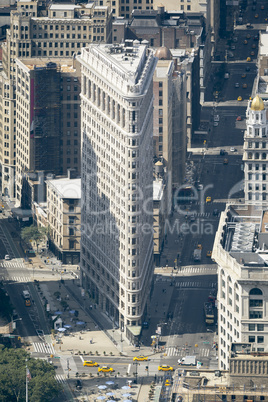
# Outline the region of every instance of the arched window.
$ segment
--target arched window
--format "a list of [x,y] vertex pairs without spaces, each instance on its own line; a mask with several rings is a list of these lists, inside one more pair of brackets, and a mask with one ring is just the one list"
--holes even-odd
[[259,152],[255,153],[255,159],[259,159],[259,153],[257,153]]
[[262,153],[262,158],[263,160],[266,159],[266,153]]
[[258,288],[252,288],[249,293],[249,319],[262,319],[263,317],[263,295],[262,291]]
[[263,295],[262,291],[258,288],[254,288],[250,290],[249,295]]

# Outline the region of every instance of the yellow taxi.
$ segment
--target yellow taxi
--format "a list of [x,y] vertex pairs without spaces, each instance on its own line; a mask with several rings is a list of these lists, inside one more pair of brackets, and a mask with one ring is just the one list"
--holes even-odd
[[211,203],[212,202],[212,198],[209,196],[207,196],[206,199],[206,203]]
[[148,359],[148,357],[146,356],[137,356],[133,358],[133,361],[147,361]]
[[112,372],[115,370],[111,367],[105,366],[100,367],[98,368],[98,372]]
[[207,252],[206,256],[209,257],[213,256],[212,255],[212,251],[207,251]]
[[247,57],[246,61],[247,59],[247,62],[251,62],[251,57]]
[[243,100],[242,96],[239,96],[237,99],[237,101],[242,101]]
[[167,365],[160,365],[162,366],[158,366],[158,371],[172,371],[175,369],[171,366]]
[[96,362],[90,361],[86,361],[86,359],[83,363],[83,366],[93,367],[97,367],[98,365],[98,363]]

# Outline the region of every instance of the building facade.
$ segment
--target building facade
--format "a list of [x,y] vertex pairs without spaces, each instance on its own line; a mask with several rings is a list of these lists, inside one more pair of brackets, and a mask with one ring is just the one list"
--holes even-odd
[[218,332],[219,336],[218,353],[219,369],[229,369],[230,365],[229,357],[232,343],[250,343],[252,352],[267,354],[268,350],[268,275],[267,267],[268,255],[268,212],[252,205],[239,204],[227,206],[225,211],[221,215],[218,230],[216,234],[212,255],[218,266]]
[[49,247],[62,262],[64,264],[78,264],[80,259],[80,243],[81,211],[81,179],[70,178],[72,177],[69,173],[69,177],[47,180],[47,221],[49,232]]
[[158,60],[154,76],[154,113],[153,111],[154,125],[153,129],[154,137],[154,155],[163,162],[167,173],[169,174],[169,189],[179,187],[183,182],[185,173],[186,151],[186,141],[187,137],[186,122],[187,118],[186,113],[186,73],[180,65],[179,67],[176,59],[172,60],[172,52],[166,47],[160,47],[155,54]]
[[15,159],[16,163],[16,185],[15,192],[17,202],[25,208],[31,208],[32,201],[42,202],[46,199],[27,200],[27,192],[23,190],[24,185],[29,185],[24,182],[39,176],[41,171],[59,175],[66,174],[68,169],[73,168],[79,173],[80,167],[80,65],[76,60],[68,59],[54,59],[54,62],[49,62],[45,59],[28,58],[24,60],[17,59],[16,70],[16,151]]
[[80,57],[82,86],[81,96],[82,132],[82,215],[81,254],[82,286],[87,290],[98,305],[127,335],[131,340],[133,334],[138,334],[146,308],[153,272],[153,168],[152,164],[153,96],[153,76],[156,60],[148,45],[132,41],[117,46],[92,45],[88,48],[83,49]]
[[267,205],[268,197],[268,122],[267,118],[268,102],[266,106],[261,98],[258,95],[249,103],[247,113],[247,124],[244,136],[244,150],[243,154],[244,168],[244,178],[245,182],[244,186],[245,196],[245,202],[254,205]]
[[109,7],[95,6],[93,2],[86,5],[64,4],[50,4],[48,9],[41,7],[37,1],[18,1],[16,10],[11,11],[10,26],[6,34],[6,41],[2,45],[2,70],[0,76],[0,103],[2,111],[0,115],[0,152],[2,172],[2,192],[16,199],[15,171],[16,157],[16,85],[16,59],[22,59],[40,57],[47,58],[47,63],[55,58],[71,58],[80,51],[82,47],[91,42],[101,42],[105,43],[111,41],[112,16]]

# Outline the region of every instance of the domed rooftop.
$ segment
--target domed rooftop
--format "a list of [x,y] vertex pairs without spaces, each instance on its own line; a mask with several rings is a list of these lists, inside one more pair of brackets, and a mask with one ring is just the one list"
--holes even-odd
[[258,111],[264,110],[264,104],[262,99],[257,95],[256,95],[253,100],[251,104],[251,110]]
[[168,47],[164,46],[162,46],[157,49],[155,53],[155,57],[156,57],[160,60],[172,60],[172,55]]

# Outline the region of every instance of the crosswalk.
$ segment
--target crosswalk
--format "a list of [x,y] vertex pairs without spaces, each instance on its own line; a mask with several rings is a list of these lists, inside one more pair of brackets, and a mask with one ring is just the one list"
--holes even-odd
[[199,266],[193,267],[195,266],[190,266],[180,267],[178,273],[183,273],[196,274],[200,274],[207,273],[216,274],[217,272],[217,266],[211,264],[211,266],[207,267],[208,266],[197,267]]
[[57,375],[56,373],[55,378],[58,383],[65,383],[66,381],[64,375],[58,374]]
[[182,288],[201,288],[205,289],[208,288],[212,288],[212,289],[217,287],[217,282],[203,281],[204,282],[198,281],[180,281],[182,282],[177,282],[175,283],[175,287]]
[[50,343],[35,342],[33,343],[34,351],[38,353],[53,354],[53,355],[55,354],[55,350],[52,344]]
[[11,260],[7,260],[0,262],[0,267],[8,269],[13,268],[24,268],[24,264],[19,260],[21,259],[15,259]]
[[[166,354],[168,357],[177,356],[180,358],[185,357],[185,353],[182,352],[182,351],[175,347],[168,347],[166,350]],[[198,356],[201,357],[209,357],[210,349],[206,348],[202,348],[198,350]]]
[[24,282],[28,282],[31,280],[27,277],[23,276],[16,276],[4,275],[0,275],[0,281],[22,282],[26,283]]

